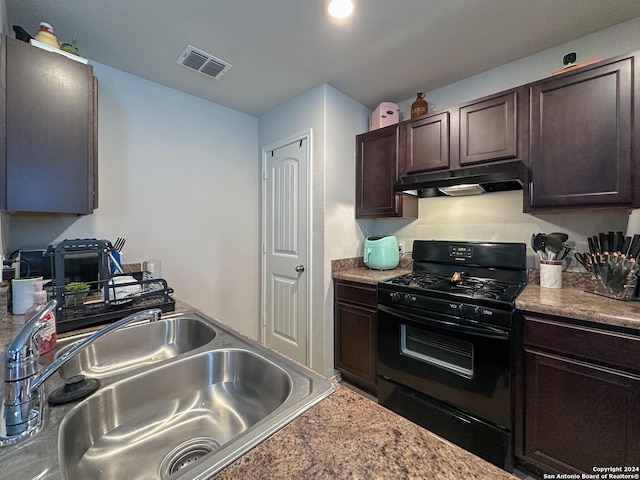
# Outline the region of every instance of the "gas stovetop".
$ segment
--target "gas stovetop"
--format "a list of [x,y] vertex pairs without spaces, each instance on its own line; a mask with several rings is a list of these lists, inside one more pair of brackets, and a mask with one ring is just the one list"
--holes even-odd
[[415,316],[428,312],[434,312],[454,317],[509,326],[517,297],[527,284],[526,263],[526,245],[519,243],[426,241],[416,240],[413,245],[412,257],[414,261],[413,272],[378,283],[378,304],[395,308],[409,308]]
[[416,293],[428,296],[430,292],[450,293],[458,297],[464,297],[470,302],[474,299],[486,299],[512,303],[525,285],[515,282],[509,282],[488,278],[469,277],[460,272],[447,276],[423,272],[413,272],[382,282],[388,285],[397,285],[411,289]]

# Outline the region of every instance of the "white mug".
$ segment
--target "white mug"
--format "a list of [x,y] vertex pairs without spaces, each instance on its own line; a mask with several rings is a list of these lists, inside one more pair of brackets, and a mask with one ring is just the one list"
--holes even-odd
[[43,277],[32,277],[34,278],[12,279],[12,313],[16,315],[24,314],[33,304],[33,295],[36,290],[36,282],[43,280]]

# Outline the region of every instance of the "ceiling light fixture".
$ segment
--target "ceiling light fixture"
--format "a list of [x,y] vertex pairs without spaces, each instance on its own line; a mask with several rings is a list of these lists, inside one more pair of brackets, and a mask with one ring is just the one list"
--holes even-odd
[[328,10],[330,15],[336,18],[341,19],[348,17],[353,12],[354,6],[352,0],[331,0],[328,6]]

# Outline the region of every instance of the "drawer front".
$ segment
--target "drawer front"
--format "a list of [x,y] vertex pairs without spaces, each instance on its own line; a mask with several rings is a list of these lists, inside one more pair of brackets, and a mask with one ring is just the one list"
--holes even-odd
[[339,300],[369,306],[376,307],[377,303],[377,286],[373,285],[363,284],[351,282],[340,281],[336,281],[335,286],[335,299]]
[[632,372],[640,372],[640,365],[638,361],[640,357],[640,336],[610,331],[543,318],[526,315],[524,319],[524,344],[528,347],[534,347],[570,356]]

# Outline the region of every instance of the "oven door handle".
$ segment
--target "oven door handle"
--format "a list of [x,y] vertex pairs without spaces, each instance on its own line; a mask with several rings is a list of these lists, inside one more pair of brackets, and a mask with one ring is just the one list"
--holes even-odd
[[510,333],[504,330],[486,325],[469,326],[447,321],[431,319],[427,319],[423,316],[401,311],[379,304],[378,307],[379,310],[393,316],[403,319],[419,323],[425,323],[432,324],[451,331],[462,332],[485,337],[505,340],[509,339]]

